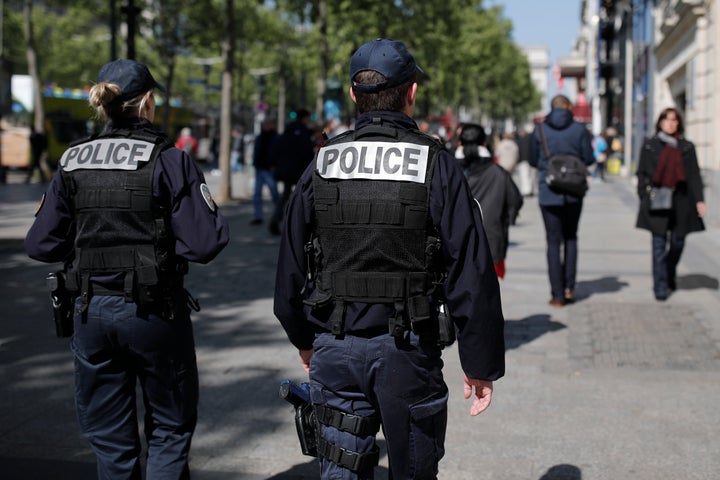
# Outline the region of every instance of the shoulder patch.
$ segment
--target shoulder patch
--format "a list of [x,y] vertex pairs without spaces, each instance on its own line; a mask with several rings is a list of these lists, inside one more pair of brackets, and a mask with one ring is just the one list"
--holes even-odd
[[43,193],[35,211],[34,216],[37,217],[43,206],[45,201],[46,195],[47,194]]
[[380,142],[358,141],[326,146],[319,150],[316,161],[316,169],[320,177],[328,179],[358,179],[404,181],[419,183],[424,183],[429,159],[430,146],[404,142]]
[[203,183],[200,187],[201,194],[204,200],[211,212],[216,212],[217,207],[213,199],[209,188],[207,184]]
[[66,171],[71,171],[83,169],[128,170],[137,170],[141,164],[151,160],[154,147],[153,143],[145,141],[125,138],[98,139],[77,145],[66,150],[59,161],[59,165]]

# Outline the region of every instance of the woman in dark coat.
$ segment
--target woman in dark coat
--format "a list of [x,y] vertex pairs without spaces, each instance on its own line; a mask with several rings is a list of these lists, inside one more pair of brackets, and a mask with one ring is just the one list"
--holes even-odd
[[[656,134],[644,142],[637,171],[638,182],[637,186],[640,204],[636,227],[652,231],[653,287],[656,300],[664,301],[676,287],[676,268],[684,248],[685,238],[689,233],[704,230],[703,217],[706,211],[703,193],[703,187],[694,145],[683,137],[684,128],[681,114],[675,108],[667,108],[661,112],[656,125]],[[650,191],[653,186],[665,186],[673,189],[672,206],[670,210],[650,211]]]
[[509,240],[509,227],[514,223],[523,204],[523,198],[508,171],[493,161],[493,157],[486,147],[486,135],[482,126],[468,123],[463,125],[459,136],[462,147],[462,162],[471,191],[481,208],[481,213],[496,272],[499,278],[504,278],[505,272],[505,261]]

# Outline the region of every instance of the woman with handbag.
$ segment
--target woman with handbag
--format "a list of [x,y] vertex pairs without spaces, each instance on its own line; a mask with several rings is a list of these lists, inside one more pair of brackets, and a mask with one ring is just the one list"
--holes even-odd
[[676,268],[681,256],[687,234],[705,229],[702,219],[706,211],[703,194],[703,186],[694,145],[683,137],[684,128],[682,116],[676,108],[666,108],[660,114],[656,124],[656,132],[654,136],[646,140],[642,148],[637,173],[638,182],[637,186],[640,203],[636,227],[648,230],[652,233],[652,255],[653,289],[655,298],[660,301],[666,300],[672,291],[676,290]]

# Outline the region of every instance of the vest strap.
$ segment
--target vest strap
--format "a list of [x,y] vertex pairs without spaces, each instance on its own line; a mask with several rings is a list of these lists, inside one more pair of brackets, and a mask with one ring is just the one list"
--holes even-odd
[[129,270],[131,271],[126,272],[124,280],[123,296],[126,303],[133,303],[133,288],[135,275],[134,274],[134,270]]
[[[430,275],[424,272],[399,273],[391,272],[336,272],[332,274],[331,289],[336,296],[349,301],[358,301],[384,303],[411,296],[425,293],[428,289],[430,282]],[[323,275],[323,280],[327,275]]]
[[81,301],[80,304],[79,312],[82,316],[84,322],[87,319],[85,314],[87,310],[89,305],[90,295],[90,288],[89,275],[81,275],[81,290],[80,297]]
[[331,334],[338,336],[344,334],[344,324],[345,306],[345,302],[340,299],[336,299],[334,309],[331,315],[330,321],[331,325]]
[[397,300],[394,302],[395,312],[394,316],[389,318],[388,322],[389,328],[389,334],[397,339],[403,337],[405,330],[404,315],[405,305],[402,300]]

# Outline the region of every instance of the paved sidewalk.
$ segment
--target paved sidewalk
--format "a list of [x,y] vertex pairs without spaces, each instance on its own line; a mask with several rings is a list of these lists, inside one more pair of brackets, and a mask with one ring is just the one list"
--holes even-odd
[[[716,479],[720,474],[720,417],[715,406],[720,396],[720,256],[719,228],[690,236],[679,269],[678,290],[666,303],[655,302],[651,288],[649,233],[633,228],[637,202],[629,179],[610,177],[607,183],[591,185],[581,221],[577,304],[560,309],[550,308],[543,229],[536,198],[527,198],[517,225],[512,228],[506,278],[501,283],[506,320],[507,376],[496,384],[493,405],[480,417],[468,417],[469,403],[462,398],[462,377],[454,345],[444,353],[446,378],[451,394],[445,457],[440,464],[440,480],[503,480]],[[193,445],[191,466],[195,480],[317,479],[314,461],[299,452],[291,408],[278,397],[278,383],[284,378],[304,380],[297,356],[272,314],[272,289],[278,241],[262,227],[251,227],[252,209],[248,201],[235,201],[220,207],[231,223],[231,243],[213,264],[191,267],[188,286],[204,307],[194,318],[201,386],[200,419]],[[0,247],[3,317],[0,350],[0,478],[5,479],[94,479],[93,457],[76,424],[73,405],[72,362],[68,340],[55,338],[43,278],[52,267],[31,261],[22,253],[22,241],[43,188],[39,185],[0,185]],[[387,479],[387,460],[383,457],[375,478]],[[207,176],[215,192],[219,177]]]

